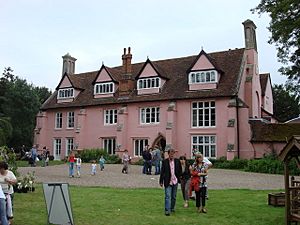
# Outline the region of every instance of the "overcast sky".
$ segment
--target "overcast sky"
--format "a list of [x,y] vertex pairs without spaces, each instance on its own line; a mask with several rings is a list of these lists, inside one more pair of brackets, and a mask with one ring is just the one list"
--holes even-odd
[[103,61],[106,66],[112,67],[122,65],[121,57],[124,47],[131,47],[133,56],[133,63],[144,62],[148,57],[153,61],[161,59],[181,57],[198,54],[202,47],[207,53],[244,47],[244,34],[242,22],[248,19],[253,20],[257,27],[256,31],[258,47],[260,72],[271,72],[272,83],[284,83],[285,79],[277,71],[280,65],[277,61],[275,46],[267,43],[271,33],[266,29],[271,19],[266,15],[260,17],[250,12],[260,1],[256,0],[211,0],[207,1],[195,0],[95,0],[0,0],[0,70],[2,75],[4,68],[10,66],[18,76],[37,86],[44,86],[49,88],[53,91],[59,83],[62,74],[62,56],[68,53],[77,58],[75,72],[77,73],[94,71],[99,69]]

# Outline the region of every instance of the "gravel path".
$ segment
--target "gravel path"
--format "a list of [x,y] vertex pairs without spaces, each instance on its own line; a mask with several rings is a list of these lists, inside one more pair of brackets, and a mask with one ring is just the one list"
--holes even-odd
[[[105,170],[100,172],[99,167],[95,176],[90,176],[90,164],[83,164],[81,170],[81,178],[68,178],[68,168],[67,164],[62,165],[52,166],[46,167],[21,167],[18,169],[21,175],[34,171],[37,178],[37,182],[58,182],[69,183],[70,185],[87,186],[115,187],[122,188],[158,188],[160,187],[158,183],[159,177],[158,175],[146,175],[142,174],[142,166],[130,165],[129,170],[129,174],[121,174],[122,165],[110,164],[105,165]],[[210,169],[208,178],[209,188],[212,189],[241,189],[268,190],[284,189],[284,175],[275,175],[255,173],[251,173],[233,170],[214,169]]]

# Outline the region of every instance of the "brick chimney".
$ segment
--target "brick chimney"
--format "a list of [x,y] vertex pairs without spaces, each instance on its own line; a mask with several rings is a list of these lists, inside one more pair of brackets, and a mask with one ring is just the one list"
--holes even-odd
[[126,53],[126,48],[124,48],[124,53],[122,56],[122,76],[119,85],[119,95],[122,96],[127,96],[132,92],[134,88],[135,82],[132,76],[132,67],[131,60],[132,58],[131,49],[132,48],[128,47],[128,53]]
[[63,60],[62,76],[66,73],[70,75],[70,74],[74,74],[75,72],[75,62],[77,59],[73,57],[68,53],[66,55],[62,56]]

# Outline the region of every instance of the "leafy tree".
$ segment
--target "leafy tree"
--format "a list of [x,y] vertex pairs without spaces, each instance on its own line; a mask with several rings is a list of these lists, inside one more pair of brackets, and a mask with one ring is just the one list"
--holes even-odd
[[12,131],[13,129],[9,118],[8,117],[0,116],[0,146],[6,145],[8,141],[11,137],[12,135]]
[[[33,139],[33,131],[35,127],[35,118],[38,111],[43,101],[48,98],[51,94],[47,88],[43,87],[35,87],[31,84],[28,84],[25,79],[21,79],[13,74],[13,70],[9,67],[5,69],[3,75],[0,79],[0,115],[0,119],[3,117],[2,124],[0,120],[0,146],[4,141],[1,142],[1,137],[11,147],[18,149],[21,145],[31,146]],[[8,121],[10,122],[12,129],[9,129]],[[3,127],[1,131],[1,126]]]
[[285,86],[281,84],[282,85],[274,85],[273,88],[274,111],[274,115],[280,122],[284,122],[291,119],[296,118],[300,113],[300,108],[299,97],[298,97],[289,91]]
[[34,87],[34,90],[37,95],[39,99],[39,101],[41,104],[45,102],[51,95],[52,93],[48,88],[44,87]]
[[275,43],[278,51],[277,56],[280,62],[281,62],[285,65],[279,69],[280,72],[288,77],[288,79],[300,83],[300,17],[300,1],[290,0],[261,0],[258,6],[251,10],[253,13],[256,12],[259,14],[266,13],[270,14],[271,20],[270,24],[268,28],[272,35],[269,40],[269,44]]

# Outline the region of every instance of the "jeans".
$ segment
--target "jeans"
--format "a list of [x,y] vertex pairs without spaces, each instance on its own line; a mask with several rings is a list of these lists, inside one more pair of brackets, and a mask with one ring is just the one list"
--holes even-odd
[[167,187],[165,187],[165,213],[170,213],[172,210],[173,212],[175,211],[176,197],[178,184],[174,184],[176,185],[170,185]]
[[155,175],[156,175],[160,174],[160,160],[156,160],[154,161],[155,169]]
[[69,165],[69,175],[70,177],[74,176],[74,162],[70,162]]
[[1,198],[0,201],[0,220],[2,225],[8,225],[8,223],[6,211],[6,200]]

